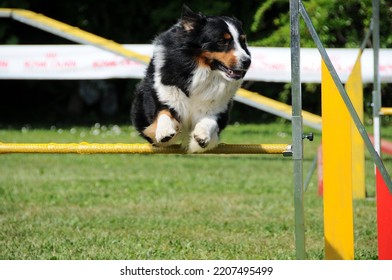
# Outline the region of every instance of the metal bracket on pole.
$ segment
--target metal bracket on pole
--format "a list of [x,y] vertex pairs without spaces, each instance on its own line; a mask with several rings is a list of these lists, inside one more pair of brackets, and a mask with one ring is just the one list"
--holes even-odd
[[302,137],[302,139],[306,139],[310,141],[313,141],[314,139],[314,134],[312,133],[306,133],[308,134],[303,134]]
[[285,151],[283,151],[283,156],[286,157],[292,157],[293,153],[293,149],[292,145],[289,145]]

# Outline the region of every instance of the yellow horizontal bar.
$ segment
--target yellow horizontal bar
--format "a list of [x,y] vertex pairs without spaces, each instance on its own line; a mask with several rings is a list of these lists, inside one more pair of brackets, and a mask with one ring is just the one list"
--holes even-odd
[[290,106],[286,104],[267,97],[258,94],[241,88],[236,92],[239,96],[247,98],[255,102],[264,104],[277,110],[285,112],[289,115],[293,114],[292,113],[292,111],[291,106]]
[[[237,95],[268,107],[274,110],[282,113],[290,118],[292,114],[292,106],[286,104],[264,96],[257,93],[253,92],[241,88],[237,90]],[[322,120],[321,116],[302,110],[302,115],[304,122],[312,123],[317,126],[321,128]]]
[[70,40],[79,43],[89,44],[106,50],[125,57],[127,58],[134,59],[146,64],[150,61],[150,57],[145,55],[140,54],[125,48],[122,45],[112,41],[82,30],[78,28],[53,19],[43,15],[28,10],[18,9],[0,9],[0,14],[7,15],[12,18],[28,25],[30,25],[48,32]]
[[[111,144],[91,143],[84,142],[78,143],[0,143],[0,154],[11,153],[54,153],[65,154],[69,153],[80,154],[110,154],[114,153],[131,154],[184,154],[187,152],[179,145],[160,147],[154,146],[150,144],[131,144],[115,143]],[[211,154],[281,154],[287,156],[291,156],[291,145],[287,144],[220,144],[218,147],[210,151],[204,152]]]
[[392,107],[382,107],[380,110],[380,115],[392,115]]
[[12,9],[6,8],[0,8],[0,17],[10,17],[11,13],[12,13]]

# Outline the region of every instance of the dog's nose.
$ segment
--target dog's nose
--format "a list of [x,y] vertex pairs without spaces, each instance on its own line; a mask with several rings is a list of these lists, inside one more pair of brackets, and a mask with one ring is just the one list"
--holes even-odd
[[248,69],[251,63],[251,59],[249,58],[245,58],[241,60],[241,65],[242,69]]

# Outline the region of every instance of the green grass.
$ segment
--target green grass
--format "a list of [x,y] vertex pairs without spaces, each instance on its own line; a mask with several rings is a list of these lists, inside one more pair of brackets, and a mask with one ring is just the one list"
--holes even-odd
[[[295,259],[292,160],[272,155],[74,155],[9,154],[0,156],[0,259]],[[143,142],[131,127],[103,126],[97,125],[91,128],[84,127],[41,129],[21,128],[0,130],[0,142],[78,142],[83,141],[107,143],[124,142]],[[355,259],[377,259],[376,220],[375,201],[371,198],[354,202],[355,234]],[[322,199],[317,194],[317,177],[315,173],[305,195],[306,243],[308,259],[323,259],[324,252]],[[284,124],[262,125],[232,125],[222,133],[222,142],[233,143],[291,143],[291,126]],[[304,170],[309,170],[321,137],[317,133],[315,142],[305,142]],[[369,195],[374,197],[374,183],[372,163],[367,159],[367,175],[366,184]],[[392,171],[392,158],[386,158],[387,170]],[[391,138],[392,128],[384,132]]]

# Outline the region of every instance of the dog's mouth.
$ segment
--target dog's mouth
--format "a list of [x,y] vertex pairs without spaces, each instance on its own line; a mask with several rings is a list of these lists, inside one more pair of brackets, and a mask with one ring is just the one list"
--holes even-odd
[[236,80],[242,79],[245,75],[247,71],[248,70],[240,69],[232,69],[227,67],[220,62],[216,60],[214,62],[214,68],[219,70],[225,73],[226,77]]

